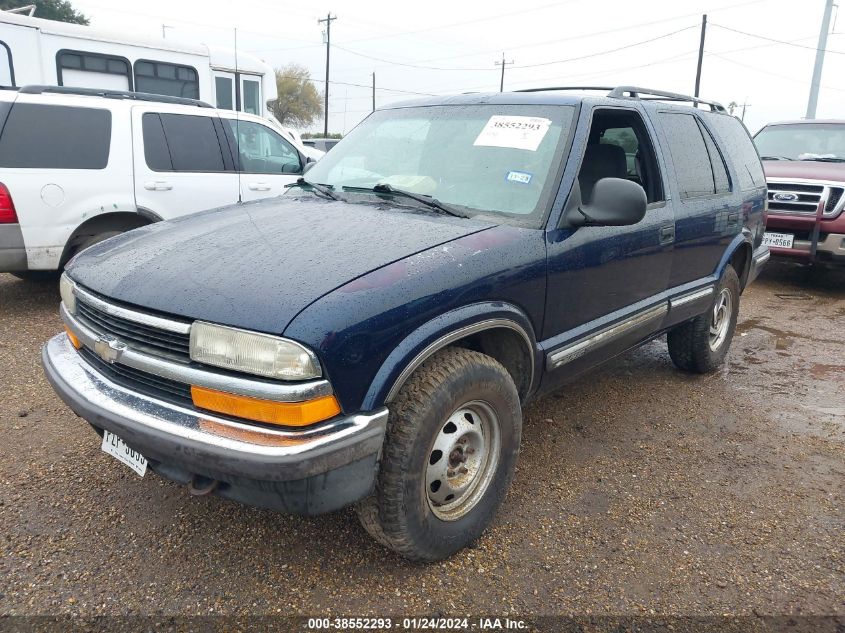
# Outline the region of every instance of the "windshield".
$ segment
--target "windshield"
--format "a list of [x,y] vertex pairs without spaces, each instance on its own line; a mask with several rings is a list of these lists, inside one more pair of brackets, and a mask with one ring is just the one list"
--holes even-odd
[[307,172],[306,181],[332,186],[338,193],[344,187],[367,188],[386,184],[395,189],[430,197],[464,211],[467,215],[494,214],[518,224],[537,225],[544,212],[561,158],[562,143],[566,140],[574,111],[572,106],[485,105],[432,106],[391,109],[374,112]]
[[845,124],[815,124],[802,124],[774,125],[763,128],[755,137],[754,141],[762,160],[794,160],[845,159]]

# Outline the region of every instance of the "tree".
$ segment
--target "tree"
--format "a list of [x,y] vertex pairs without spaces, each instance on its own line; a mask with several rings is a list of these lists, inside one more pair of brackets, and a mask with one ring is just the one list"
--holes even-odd
[[306,127],[323,115],[322,96],[310,78],[310,72],[305,68],[297,64],[289,64],[283,68],[276,70],[276,82],[278,97],[274,100],[268,101],[268,107],[278,121],[283,125],[297,128]]
[[68,0],[0,0],[0,10],[6,10],[34,4],[36,8],[35,10],[34,17],[45,19],[65,22],[86,25],[90,24],[88,18],[81,13],[76,11]]

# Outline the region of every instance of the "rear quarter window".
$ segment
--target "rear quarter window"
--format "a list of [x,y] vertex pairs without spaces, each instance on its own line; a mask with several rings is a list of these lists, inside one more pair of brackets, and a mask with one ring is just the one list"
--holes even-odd
[[108,164],[111,133],[111,112],[103,109],[16,103],[10,111],[0,139],[0,167],[13,168],[69,169],[104,169]]
[[163,113],[159,115],[171,161],[173,171],[200,172],[219,172],[225,169],[221,147],[212,118],[207,116],[185,115]]
[[733,163],[738,173],[739,188],[743,190],[753,189],[765,186],[766,182],[761,162],[755,146],[747,130],[741,121],[735,117],[723,114],[713,114],[706,117],[707,124],[715,131],[719,138],[723,152],[728,160]]
[[696,118],[690,114],[670,112],[661,112],[658,116],[664,129],[676,175],[681,199],[685,199],[713,195],[716,191],[710,156]]

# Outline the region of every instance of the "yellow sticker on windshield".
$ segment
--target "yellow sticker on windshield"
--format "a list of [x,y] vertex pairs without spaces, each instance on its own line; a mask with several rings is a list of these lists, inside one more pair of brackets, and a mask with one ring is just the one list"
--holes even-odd
[[539,117],[494,115],[489,120],[474,142],[474,146],[481,146],[510,148],[536,151],[548,131],[551,124],[551,120]]

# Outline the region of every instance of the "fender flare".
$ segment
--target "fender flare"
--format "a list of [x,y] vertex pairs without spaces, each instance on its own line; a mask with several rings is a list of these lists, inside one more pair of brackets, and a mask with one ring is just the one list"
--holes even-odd
[[467,336],[491,329],[509,329],[518,334],[525,344],[525,348],[531,359],[532,374],[526,396],[534,391],[539,381],[541,357],[531,321],[521,309],[511,304],[498,301],[476,303],[457,308],[433,318],[406,336],[391,352],[382,364],[372,381],[362,403],[362,410],[373,410],[391,401],[414,371],[429,357],[439,350]]
[[[715,273],[715,279],[720,279],[725,269],[737,251],[739,249],[747,246],[749,250],[746,265],[746,269],[750,266],[753,255],[753,237],[751,232],[747,227],[743,227],[742,231],[736,235],[729,245],[725,250]],[[744,277],[747,271],[736,271],[741,281]]]

